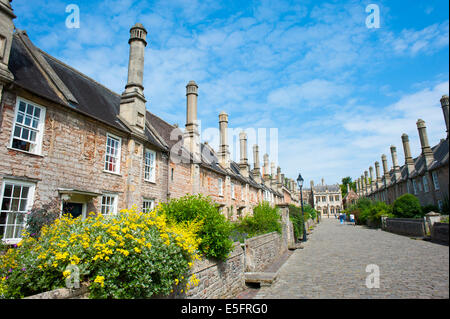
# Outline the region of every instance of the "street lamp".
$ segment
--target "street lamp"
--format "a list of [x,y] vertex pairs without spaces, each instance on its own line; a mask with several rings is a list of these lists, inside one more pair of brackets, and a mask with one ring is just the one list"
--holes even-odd
[[302,189],[304,180],[301,175],[300,173],[297,179],[297,184],[300,189],[301,201],[301,208],[303,224],[303,240],[301,240],[305,242],[307,241],[305,225],[304,216],[303,202]]

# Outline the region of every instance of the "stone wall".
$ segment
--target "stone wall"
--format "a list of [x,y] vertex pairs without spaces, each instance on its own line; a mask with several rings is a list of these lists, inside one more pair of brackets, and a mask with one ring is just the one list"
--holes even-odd
[[46,292],[34,295],[24,298],[25,299],[87,299],[89,294],[88,291],[88,287],[86,284],[82,284],[80,288],[77,289],[61,288]]
[[218,261],[207,259],[196,261],[190,272],[190,275],[195,274],[200,281],[199,286],[193,288],[186,293],[179,293],[169,297],[170,298],[204,299],[211,299],[232,298],[238,293],[243,290],[245,286],[244,275],[244,252],[239,242],[235,242],[233,249],[229,257],[224,261]]
[[437,243],[445,244],[448,245],[449,243],[449,224],[447,223],[443,223],[437,222],[433,224],[431,231],[431,241]]
[[283,242],[281,236],[276,232],[270,233],[248,239],[246,239],[244,243],[245,247],[245,272],[257,272],[262,271],[264,267],[272,263],[278,256],[286,250],[283,247]]
[[386,218],[385,222],[385,226],[384,230],[394,233],[402,235],[417,237],[422,237],[426,236],[425,223],[424,219],[400,218]]

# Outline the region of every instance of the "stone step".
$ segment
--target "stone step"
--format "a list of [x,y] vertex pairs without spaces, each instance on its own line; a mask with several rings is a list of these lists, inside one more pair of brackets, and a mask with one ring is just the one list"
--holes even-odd
[[256,283],[261,285],[259,286],[270,286],[275,280],[277,276],[277,273],[269,272],[246,272],[245,274],[244,272],[245,283]]
[[296,243],[291,245],[289,245],[288,248],[290,250],[302,249],[304,248],[302,244],[301,246],[301,243]]

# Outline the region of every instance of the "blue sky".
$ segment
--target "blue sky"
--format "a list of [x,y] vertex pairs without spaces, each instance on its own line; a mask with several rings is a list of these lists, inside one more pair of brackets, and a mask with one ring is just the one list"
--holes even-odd
[[[288,177],[295,178],[300,171],[307,182],[313,179],[317,184],[323,176],[327,183],[336,183],[346,176],[357,177],[385,153],[392,167],[389,145],[396,145],[401,164],[404,160],[400,134],[409,133],[413,156],[420,155],[420,144],[415,123],[420,117],[427,123],[430,145],[445,137],[445,125],[439,100],[449,89],[449,1],[266,1],[198,1],[166,0],[156,1],[110,0],[70,1],[14,0],[12,5],[17,16],[15,23],[17,28],[26,30],[32,41],[40,48],[119,93],[123,92],[127,76],[129,28],[137,22],[142,22],[149,32],[145,58],[144,85],[149,110],[167,121],[185,127],[185,84],[194,79],[199,86],[198,115],[203,128],[218,127],[218,115],[223,109],[229,114],[230,128],[278,128],[278,164]],[[381,18],[380,29],[366,28],[366,6],[371,3],[379,5]],[[80,9],[80,29],[68,29],[65,25],[67,4],[77,4]],[[253,163],[251,145],[249,145],[249,162]],[[217,140],[211,140],[211,145],[217,145]]]

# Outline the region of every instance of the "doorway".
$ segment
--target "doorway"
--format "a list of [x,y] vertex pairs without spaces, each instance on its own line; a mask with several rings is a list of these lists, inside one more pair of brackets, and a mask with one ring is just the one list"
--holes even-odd
[[65,202],[63,204],[63,209],[62,213],[65,214],[69,214],[73,217],[71,218],[76,218],[80,216],[84,217],[83,214],[83,206],[85,206],[81,203]]

